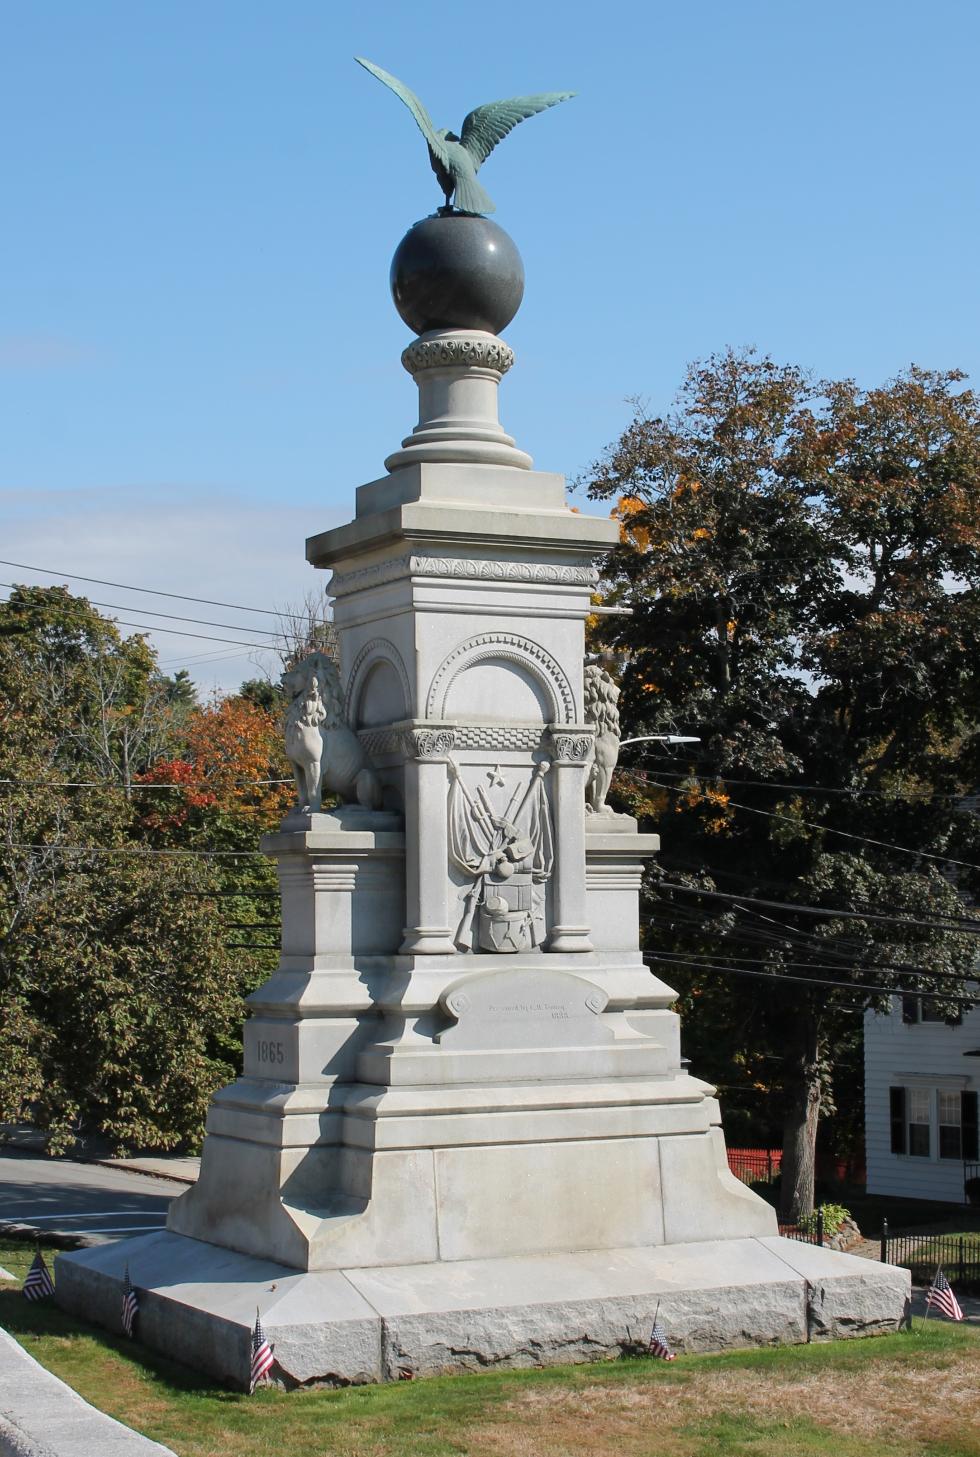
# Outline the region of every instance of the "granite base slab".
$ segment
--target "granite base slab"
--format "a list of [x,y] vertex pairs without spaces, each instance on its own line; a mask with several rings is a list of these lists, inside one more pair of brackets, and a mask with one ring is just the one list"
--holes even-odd
[[908,1271],[778,1237],[767,1237],[338,1271],[300,1272],[165,1231],[57,1256],[57,1301],[64,1309],[119,1332],[123,1278],[127,1264],[140,1301],[139,1341],[237,1388],[245,1385],[251,1332],[257,1306],[276,1357],[275,1376],[287,1386],[373,1382],[446,1372],[573,1363],[615,1357],[647,1339],[657,1307],[677,1353],[802,1342],[895,1331],[906,1317],[911,1291]]

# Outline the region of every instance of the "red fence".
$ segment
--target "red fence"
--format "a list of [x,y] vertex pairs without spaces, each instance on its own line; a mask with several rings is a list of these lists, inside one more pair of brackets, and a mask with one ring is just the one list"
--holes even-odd
[[[727,1153],[730,1170],[744,1183],[764,1182],[771,1183],[779,1176],[781,1170],[782,1150],[778,1148],[728,1148]],[[863,1183],[865,1177],[863,1157],[858,1156],[846,1161],[836,1159],[830,1155],[818,1152],[816,1173],[819,1179],[834,1183],[847,1182]]]
[[727,1153],[730,1170],[744,1183],[766,1182],[771,1183],[780,1173],[782,1154],[782,1149],[753,1148],[749,1149],[728,1148]]

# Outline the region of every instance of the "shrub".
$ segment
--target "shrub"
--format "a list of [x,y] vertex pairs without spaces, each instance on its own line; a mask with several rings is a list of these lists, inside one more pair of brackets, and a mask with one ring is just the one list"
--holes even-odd
[[845,1220],[851,1218],[850,1211],[845,1207],[839,1204],[827,1203],[821,1205],[811,1213],[803,1216],[799,1220],[799,1229],[806,1234],[815,1234],[817,1230],[818,1214],[823,1213],[823,1231],[825,1236],[831,1236],[839,1232]]

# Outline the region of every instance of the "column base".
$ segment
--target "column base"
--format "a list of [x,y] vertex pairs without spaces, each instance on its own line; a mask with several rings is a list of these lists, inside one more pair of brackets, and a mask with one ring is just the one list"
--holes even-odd
[[552,930],[546,948],[547,953],[572,953],[591,952],[595,949],[589,938],[591,929],[587,926],[557,925]]
[[403,934],[403,940],[398,950],[398,955],[456,955],[457,951],[452,932],[449,927],[405,927]]

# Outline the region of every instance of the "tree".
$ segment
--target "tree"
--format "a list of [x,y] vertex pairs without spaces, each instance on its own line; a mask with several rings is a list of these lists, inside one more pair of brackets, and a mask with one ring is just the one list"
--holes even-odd
[[[141,831],[152,845],[223,852],[214,862],[216,902],[224,916],[228,948],[234,950],[238,990],[244,998],[276,968],[281,916],[275,867],[255,850],[263,832],[276,829],[295,798],[291,771],[285,753],[279,709],[271,711],[239,694],[195,708],[188,717],[180,755],[156,763],[143,782],[159,787],[162,793],[147,794],[139,819]],[[222,1055],[237,1064],[240,1058],[240,1025],[237,1020],[229,1028]]]
[[[697,755],[638,778],[626,770],[618,780],[623,799],[660,822],[665,854],[649,878],[647,944],[658,970],[680,987],[687,1002],[716,1008],[708,1023],[728,1031],[703,1050],[718,1081],[765,1088],[781,1103],[784,1215],[789,1219],[812,1207],[816,1134],[821,1109],[831,1105],[837,1047],[853,1044],[856,1012],[888,1002],[874,987],[921,987],[951,1011],[973,966],[975,939],[956,923],[965,913],[959,890],[975,890],[975,872],[949,863],[980,859],[977,822],[957,809],[957,796],[971,788],[978,749],[976,683],[980,438],[976,400],[956,375],[912,370],[881,390],[863,393],[850,382],[814,387],[800,370],[730,351],[689,370],[674,414],[653,420],[641,412],[591,475],[590,496],[614,501],[624,539],[609,564],[606,598],[630,605],[633,617],[600,618],[595,632],[620,658],[627,735],[682,730],[702,736]],[[793,905],[841,913],[814,917]]]
[[278,610],[280,640],[275,647],[284,669],[288,669],[313,652],[318,651],[332,657],[337,658],[337,637],[331,610],[324,593],[308,590],[298,602],[290,603]]
[[243,681],[238,690],[237,696],[272,715],[281,714],[285,706],[281,688],[270,680],[258,678]]
[[189,843],[203,838],[213,848],[252,848],[258,833],[279,823],[294,798],[292,774],[286,757],[279,715],[240,695],[234,695],[194,709],[187,718],[180,756],[158,761],[142,780],[146,784],[172,784],[177,792],[162,811],[152,807],[141,815],[141,823],[148,829],[169,833],[159,843],[171,843],[174,832],[179,830],[178,843]]
[[206,854],[178,855],[155,843],[144,819],[142,786],[187,743],[181,740],[183,715],[173,713],[151,652],[141,637],[122,639],[115,625],[63,589],[18,588],[0,608],[0,1025],[5,1051],[0,1110],[7,1120],[29,1115],[46,1131],[52,1151],[66,1147],[79,1131],[100,1132],[117,1147],[186,1145],[199,1138],[208,1097],[234,1070],[231,1052],[240,1023],[243,964],[228,953],[223,867],[239,861]]
[[188,671],[182,668],[177,671],[173,677],[165,677],[160,680],[167,702],[176,707],[183,709],[189,709],[197,704],[197,691]]

